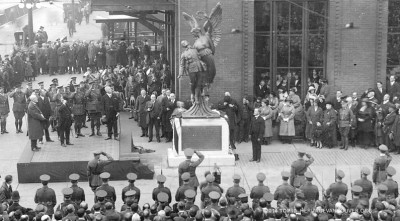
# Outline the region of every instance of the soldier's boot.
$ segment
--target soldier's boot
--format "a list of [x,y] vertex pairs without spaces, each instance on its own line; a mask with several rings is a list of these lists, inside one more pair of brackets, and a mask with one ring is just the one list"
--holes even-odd
[[74,126],[75,138],[78,138],[78,133],[79,135],[78,130],[78,129],[77,125]]
[[78,131],[78,136],[83,137],[84,137],[86,136],[81,133],[81,128],[79,128]]
[[235,160],[236,161],[240,160],[239,159],[239,158],[238,154],[234,154]]
[[4,134],[4,129],[3,122],[0,123],[1,130],[1,134]]
[[15,121],[16,134],[17,133],[19,133],[18,121]]
[[89,136],[90,137],[95,135],[94,128],[93,127],[91,128],[92,132]]
[[22,126],[22,118],[19,122],[19,126],[18,124],[19,128],[19,132],[22,133],[23,133],[22,128],[21,130]]
[[3,122],[3,133],[8,133],[7,129],[6,131],[6,126],[7,122],[5,122],[7,121]]
[[97,136],[102,136],[101,131],[100,133],[100,128],[98,126],[97,131]]

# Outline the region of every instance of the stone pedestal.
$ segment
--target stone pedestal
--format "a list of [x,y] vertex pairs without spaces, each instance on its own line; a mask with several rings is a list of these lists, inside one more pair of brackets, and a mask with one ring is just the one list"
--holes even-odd
[[[235,160],[233,155],[229,153],[229,128],[228,124],[224,118],[220,117],[220,118],[174,118],[173,139],[173,146],[168,151],[168,163],[169,167],[177,167],[181,162],[185,160],[184,151],[185,148],[190,148],[201,151],[205,155],[205,159],[200,166],[213,166],[215,162],[219,166],[231,166],[235,165]],[[196,154],[193,159],[197,159]]]

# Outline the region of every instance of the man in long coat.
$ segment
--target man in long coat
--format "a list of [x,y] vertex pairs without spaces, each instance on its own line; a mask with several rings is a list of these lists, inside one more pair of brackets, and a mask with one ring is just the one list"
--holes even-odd
[[[45,137],[47,142],[53,142],[50,137],[49,135],[49,131],[48,129],[50,125],[50,121],[49,121],[51,114],[51,107],[49,97],[45,94],[48,93],[44,90],[40,90],[38,100],[38,106],[46,120],[42,122],[43,130],[44,128]],[[42,141],[43,139],[41,138],[38,140]]]
[[108,137],[105,139],[107,140],[111,139],[111,137],[114,133],[114,139],[118,141],[118,126],[117,124],[119,115],[121,103],[122,102],[121,98],[117,94],[113,93],[111,87],[107,86],[106,85],[105,90],[106,94],[101,98],[101,104],[102,116],[107,118],[107,129]]
[[58,57],[56,45],[53,44],[49,49],[48,52],[48,59],[49,73],[50,75],[54,75],[57,71],[58,65]]
[[37,140],[43,137],[44,133],[43,129],[42,124],[41,122],[45,120],[45,118],[37,105],[38,101],[38,99],[36,95],[31,95],[30,98],[30,103],[29,103],[27,112],[28,116],[28,130],[29,138],[31,141],[31,147],[32,151],[37,151],[41,148],[37,146]]
[[147,126],[146,117],[147,113],[146,106],[146,102],[150,100],[150,97],[147,95],[145,90],[141,90],[141,95],[137,97],[135,105],[135,110],[137,111],[138,115],[138,123],[142,130],[142,134],[141,137],[148,136]]
[[68,64],[68,51],[69,49],[63,44],[57,49],[58,61],[58,65],[60,74],[62,74],[66,73],[66,69]]

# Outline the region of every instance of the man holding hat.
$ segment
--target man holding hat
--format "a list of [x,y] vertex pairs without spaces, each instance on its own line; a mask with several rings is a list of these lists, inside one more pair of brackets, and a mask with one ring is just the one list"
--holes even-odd
[[[194,150],[190,148],[186,148],[184,151],[185,157],[186,155],[186,159],[184,162],[180,163],[178,167],[179,181],[179,186],[181,186],[183,182],[181,178],[182,174],[186,172],[189,172],[190,176],[189,184],[194,187],[195,191],[197,191],[197,187],[199,186],[199,182],[197,177],[196,174],[196,168],[201,164],[204,159],[204,155],[199,151]],[[191,160],[194,153],[195,154],[200,158],[196,162]]]
[[134,173],[128,173],[127,176],[128,182],[129,180],[129,185],[123,188],[122,193],[122,201],[125,202],[125,197],[126,199],[125,193],[130,190],[134,190],[135,192],[134,199],[135,203],[139,203],[141,194],[141,192],[139,188],[134,185],[136,184],[134,184],[137,178],[137,175]]
[[361,170],[361,179],[354,181],[354,185],[359,186],[363,189],[362,190],[360,193],[360,197],[358,197],[362,200],[365,200],[368,204],[369,206],[369,201],[371,197],[373,190],[373,185],[371,181],[367,178],[368,176],[371,172],[369,168],[365,167],[364,166]]
[[265,193],[269,193],[270,192],[270,188],[269,187],[264,185],[264,183],[263,183],[266,178],[266,175],[263,173],[258,173],[256,177],[258,181],[258,185],[253,187],[251,190],[250,195],[251,200],[252,198],[252,208],[254,209],[258,207],[259,205],[259,200],[263,197]]
[[387,146],[382,144],[382,145],[379,146],[380,155],[374,160],[373,169],[373,182],[376,184],[378,184],[386,180],[387,176],[386,170],[390,163],[392,159],[392,158],[389,153],[388,150]]
[[6,129],[7,118],[10,111],[9,103],[7,94],[4,93],[4,87],[0,86],[0,118],[1,134],[8,133],[8,132]]
[[194,187],[189,185],[190,177],[190,173],[188,172],[186,172],[181,175],[181,178],[183,182],[183,184],[177,189],[175,197],[175,201],[178,202],[183,201],[185,198],[185,194],[184,196],[185,191],[189,189],[193,189],[194,191]]
[[100,177],[102,181],[101,187],[100,185],[97,189],[98,190],[103,190],[107,192],[107,196],[105,198],[106,201],[111,202],[114,204],[115,204],[116,198],[116,192],[114,187],[109,185],[108,182],[111,175],[107,172],[104,172],[100,174]]
[[250,131],[252,146],[253,158],[249,161],[256,161],[259,163],[261,159],[261,141],[263,138],[265,127],[264,119],[260,116],[260,109],[256,108],[255,110],[254,108],[254,117],[252,117],[250,127]]
[[157,197],[158,193],[163,192],[167,194],[169,199],[168,203],[171,203],[172,198],[171,196],[171,192],[169,188],[164,186],[165,180],[166,182],[166,177],[163,175],[161,174],[156,177],[158,185],[158,187],[154,188],[152,194],[152,198],[156,203],[157,201]]
[[[89,185],[91,188],[94,193],[101,184],[101,180],[99,175],[105,171],[105,166],[106,166],[114,161],[114,159],[108,154],[104,152],[100,151],[96,151],[93,153],[95,158],[88,162],[87,169],[87,173],[89,181]],[[102,155],[108,158],[105,160],[100,159],[101,154]]]
[[13,106],[12,110],[14,115],[15,121],[16,134],[17,133],[23,133],[21,127],[22,129],[23,118],[25,115],[25,113],[27,105],[24,92],[21,90],[21,86],[22,85],[18,84],[15,90],[8,95],[10,96],[8,97],[13,98],[14,102],[13,101]]
[[75,174],[71,174],[69,177],[71,184],[72,184],[70,188],[73,190],[72,197],[71,195],[71,200],[77,204],[78,205],[80,205],[80,203],[86,201],[85,198],[85,194],[84,190],[80,187],[78,185],[78,181],[80,177],[79,175],[74,173]]
[[246,193],[246,192],[244,188],[239,186],[241,178],[240,175],[236,174],[234,174],[232,178],[233,178],[234,185],[227,190],[225,197],[227,198],[232,197],[232,198],[234,197],[238,202],[239,198],[238,196],[241,194]]
[[397,199],[398,195],[398,184],[397,182],[393,180],[393,177],[396,173],[396,171],[394,167],[390,166],[386,169],[387,174],[387,178],[382,184],[386,185],[388,189],[386,195],[388,200],[391,199]]
[[340,195],[344,195],[346,196],[348,191],[348,187],[347,184],[343,183],[342,180],[343,179],[345,175],[343,171],[342,170],[338,170],[336,173],[336,182],[330,185],[326,192],[325,196],[330,198],[329,199],[330,203],[334,204],[333,205],[337,202]]
[[295,188],[288,183],[289,177],[290,177],[290,173],[286,171],[282,171],[281,174],[283,182],[281,185],[279,185],[275,191],[274,196],[274,200],[277,200],[278,206],[283,200],[287,200],[290,202],[294,200],[295,198]]
[[304,195],[304,200],[306,203],[306,208],[311,209],[313,209],[317,200],[319,200],[319,190],[317,186],[313,184],[312,183],[313,178],[314,176],[312,172],[307,171],[306,173],[305,171],[305,176],[306,180],[304,184],[299,188]]
[[107,130],[108,136],[106,140],[112,139],[112,135],[114,135],[114,140],[119,140],[118,135],[118,120],[121,104],[123,102],[121,98],[117,94],[112,91],[111,87],[107,86],[106,85],[105,90],[106,94],[102,96],[101,101],[101,113],[103,117],[107,119],[106,123],[107,125]]
[[[295,186],[293,187],[298,188],[305,183],[305,179],[304,174],[307,170],[310,165],[314,162],[314,158],[309,154],[306,153],[304,149],[300,148],[298,150],[298,159],[292,163],[291,168],[290,185]],[[304,155],[307,156],[308,160],[304,160]]]
[[55,208],[57,202],[55,193],[53,189],[48,187],[48,183],[50,179],[50,175],[44,174],[40,176],[41,184],[42,182],[43,187],[38,189],[35,194],[34,201],[36,204],[40,204],[46,207],[47,209],[46,214],[50,216],[54,215],[54,206]]

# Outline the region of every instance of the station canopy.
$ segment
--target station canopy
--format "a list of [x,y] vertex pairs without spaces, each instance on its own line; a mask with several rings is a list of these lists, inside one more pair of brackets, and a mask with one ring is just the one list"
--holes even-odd
[[98,11],[119,12],[123,12],[128,13],[144,11],[166,11],[175,9],[175,0],[92,0],[91,7],[92,11]]

